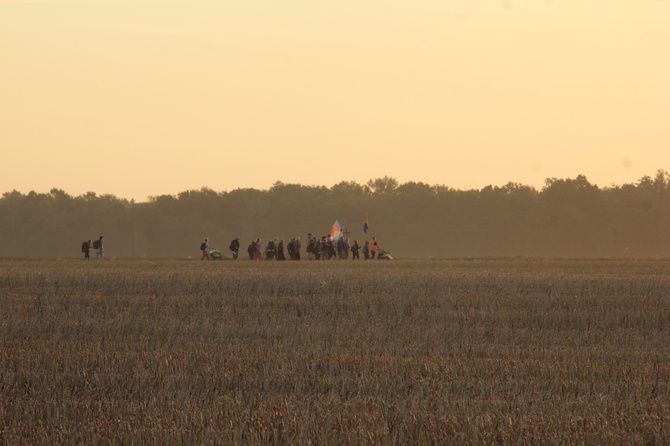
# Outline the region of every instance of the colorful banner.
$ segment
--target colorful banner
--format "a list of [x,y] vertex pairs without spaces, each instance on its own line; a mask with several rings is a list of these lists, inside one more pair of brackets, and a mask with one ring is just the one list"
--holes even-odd
[[331,240],[336,241],[340,239],[343,236],[342,231],[343,233],[343,228],[340,224],[338,220],[336,220],[333,225],[330,231]]

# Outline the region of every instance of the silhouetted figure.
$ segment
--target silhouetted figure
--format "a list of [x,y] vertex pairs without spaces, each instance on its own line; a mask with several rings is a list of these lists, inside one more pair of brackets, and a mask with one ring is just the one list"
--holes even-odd
[[315,238],[308,238],[308,243],[306,247],[306,252],[308,256],[308,260],[312,260],[314,258],[315,246]]
[[301,237],[297,236],[294,241],[293,250],[293,260],[300,260],[300,255],[301,243],[300,238]]
[[359,245],[357,240],[355,240],[353,245],[351,246],[352,260],[358,259],[360,261],[359,252],[361,248]]
[[336,242],[333,241],[330,235],[329,235],[327,239],[328,257],[328,259],[335,259],[336,257]]
[[95,251],[96,255],[96,260],[98,261],[102,261],[104,257],[104,255],[103,236],[100,236],[99,239],[94,242],[93,243],[93,247]]
[[239,237],[233,240],[232,240],[230,245],[229,248],[233,260],[237,260],[238,259],[240,244],[240,239]]
[[361,250],[364,256],[364,259],[367,260],[370,258],[370,254],[369,241],[366,241],[364,245]]
[[255,247],[253,255],[253,260],[259,262],[262,260],[262,251],[261,238],[257,238],[255,243]]
[[343,238],[340,238],[337,242],[337,254],[340,259],[345,259],[345,243]]
[[200,248],[202,252],[201,261],[206,260],[211,260],[209,253],[211,249],[208,240],[208,238],[205,238],[203,242],[201,244]]
[[82,244],[82,251],[84,254],[84,259],[86,260],[90,260],[90,254],[91,244],[91,240],[87,240],[89,241],[84,241]]
[[269,240],[265,248],[266,260],[273,260],[275,256],[275,243],[273,240]]
[[284,252],[284,243],[283,239],[281,239],[278,244],[277,247],[277,260],[281,261],[285,261],[286,259]]
[[292,238],[291,239],[287,245],[287,251],[291,260],[294,260],[294,244],[295,240],[296,239]]
[[254,260],[254,255],[256,248],[256,241],[252,241],[248,247],[247,249],[249,257],[250,260]]

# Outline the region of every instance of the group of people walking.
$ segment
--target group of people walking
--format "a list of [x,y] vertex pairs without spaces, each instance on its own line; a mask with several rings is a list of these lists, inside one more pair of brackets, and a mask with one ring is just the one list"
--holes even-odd
[[[359,260],[361,252],[365,260],[379,258],[377,254],[382,251],[375,237],[360,246],[357,239],[351,245],[348,239],[340,238],[333,240],[330,235],[320,237],[310,237],[305,249],[308,260],[346,259]],[[285,248],[284,239],[273,238],[263,245],[260,237],[248,244],[247,251],[250,260],[259,261],[264,260],[301,260],[301,253],[302,243],[299,236],[290,239]],[[82,242],[81,250],[85,260],[90,260],[90,250],[94,249],[97,261],[102,261],[104,257],[103,235],[92,243],[91,240]],[[205,238],[199,247],[202,253],[201,260],[213,260],[215,251],[210,248],[209,238]],[[230,241],[229,250],[233,260],[238,260],[240,248],[240,238],[238,237]]]
[[103,236],[101,235],[97,240],[92,243],[91,244],[91,240],[83,241],[82,244],[81,250],[84,255],[84,260],[90,260],[90,250],[93,249],[96,255],[96,260],[101,261],[103,260],[104,255]]
[[[254,241],[251,242],[247,248],[247,252],[250,260],[260,261],[265,254],[265,260],[277,260],[281,261],[289,259],[292,260],[300,260],[301,256],[300,249],[301,251],[302,244],[299,236],[291,238],[289,242],[286,245],[286,254],[284,251],[285,247],[284,240],[276,238],[269,240],[264,247],[259,237]],[[238,258],[234,253],[233,258]]]
[[337,240],[332,240],[330,236],[324,236],[320,239],[315,237],[311,239],[306,249],[310,260],[348,259],[351,255],[351,260],[360,260],[360,254],[362,253],[365,260],[374,259],[377,253],[380,249],[375,236],[371,241],[367,241],[361,246],[356,239],[351,245],[348,239],[340,238]]
[[[374,259],[381,250],[375,236],[361,246],[357,239],[351,245],[348,239],[340,238],[333,240],[330,235],[320,237],[310,237],[305,249],[308,260],[346,259],[359,260],[362,252],[365,260]],[[251,241],[247,248],[247,252],[250,260],[259,261],[264,260],[301,260],[302,241],[298,235],[290,239],[285,246],[284,239],[274,238],[263,244],[260,237]],[[240,248],[240,237],[230,241],[229,250],[233,260],[238,260]],[[202,253],[201,260],[212,260],[211,251],[208,238],[205,238],[200,247]]]

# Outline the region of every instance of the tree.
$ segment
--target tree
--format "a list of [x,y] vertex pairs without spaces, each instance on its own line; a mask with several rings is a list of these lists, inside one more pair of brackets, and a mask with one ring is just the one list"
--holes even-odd
[[369,180],[367,184],[372,193],[376,195],[390,195],[395,191],[398,186],[398,181],[394,178],[386,176],[382,178],[378,178],[374,180]]
[[[282,183],[278,180],[269,190],[247,189],[219,192],[207,188],[151,197],[148,202],[138,203],[92,192],[75,197],[56,187],[45,193],[11,191],[0,196],[0,257],[78,257],[80,242],[104,234],[110,256],[186,257],[197,254],[200,240],[207,235],[220,248],[225,248],[231,239],[239,236],[244,244],[257,237],[264,238],[304,236],[308,233],[325,234],[335,218],[350,229],[353,237],[362,240],[373,235],[378,236],[384,247],[400,257],[489,256],[529,255],[536,256],[670,256],[670,175],[659,169],[654,177],[646,176],[635,183],[601,189],[590,183],[583,174],[571,179],[548,178],[542,191],[512,181],[502,186],[489,185],[479,190],[455,190],[443,185],[434,186],[412,181],[402,184],[390,177],[373,179],[362,185],[352,181],[342,181],[330,187]],[[363,236],[362,227],[366,211],[370,218],[370,232]]]

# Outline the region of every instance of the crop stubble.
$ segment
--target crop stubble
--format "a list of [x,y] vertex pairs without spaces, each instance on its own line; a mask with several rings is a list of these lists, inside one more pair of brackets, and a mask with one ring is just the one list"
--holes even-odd
[[247,444],[403,444],[668,443],[670,356],[670,261],[656,260],[465,259],[382,262],[279,262],[117,261],[101,262],[0,260],[0,444],[86,443],[139,444]]

